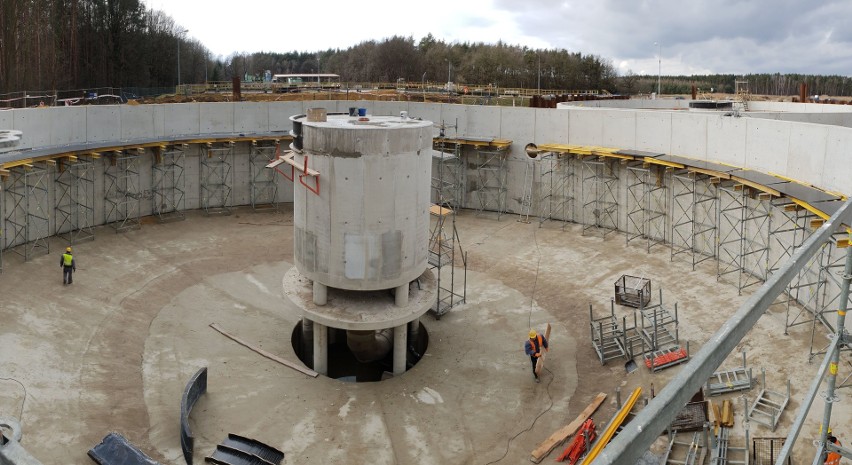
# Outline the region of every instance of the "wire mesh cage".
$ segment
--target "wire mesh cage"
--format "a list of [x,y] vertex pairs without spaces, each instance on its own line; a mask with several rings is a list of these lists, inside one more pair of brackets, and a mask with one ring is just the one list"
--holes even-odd
[[638,308],[643,307],[648,305],[651,299],[651,282],[649,279],[626,275],[622,275],[614,284],[615,290],[615,303],[618,305],[628,306]]

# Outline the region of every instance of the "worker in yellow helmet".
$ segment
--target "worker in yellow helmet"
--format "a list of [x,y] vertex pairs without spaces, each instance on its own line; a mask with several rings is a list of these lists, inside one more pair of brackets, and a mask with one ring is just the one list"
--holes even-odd
[[74,258],[72,254],[72,249],[69,245],[60,259],[60,265],[63,270],[63,285],[68,285],[72,284],[73,280],[73,274],[76,270],[76,264]]
[[537,360],[540,357],[543,350],[548,350],[548,341],[544,336],[539,334],[532,328],[529,332],[529,338],[525,343],[525,353],[530,356],[534,378],[536,383],[541,382],[535,371]]

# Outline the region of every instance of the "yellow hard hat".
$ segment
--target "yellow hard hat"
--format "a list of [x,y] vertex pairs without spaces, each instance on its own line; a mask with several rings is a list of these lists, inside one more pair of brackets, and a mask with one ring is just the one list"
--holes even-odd
[[72,249],[69,245],[66,249],[66,252],[71,252],[72,250]]
[[530,339],[534,339],[537,335],[536,331],[533,329],[532,328],[529,332],[529,337]]

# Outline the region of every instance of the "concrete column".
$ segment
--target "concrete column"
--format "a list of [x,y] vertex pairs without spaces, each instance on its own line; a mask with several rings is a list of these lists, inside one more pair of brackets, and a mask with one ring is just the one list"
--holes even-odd
[[313,370],[322,375],[328,375],[328,329],[325,325],[315,322],[314,321],[313,356]]
[[395,376],[403,374],[406,370],[407,338],[407,324],[403,324],[398,326],[394,327],[393,365],[393,373]]
[[313,321],[305,317],[302,318],[301,334],[302,346],[301,344],[302,352],[302,360],[313,360]]
[[417,318],[408,323],[409,332],[412,343],[415,344],[417,343],[419,336],[419,329],[420,323],[419,318]]
[[317,305],[322,306],[326,305],[327,301],[327,286],[321,283],[314,279],[313,284],[313,302]]
[[409,299],[409,283],[406,283],[395,288],[395,305],[399,307],[404,307],[408,305]]

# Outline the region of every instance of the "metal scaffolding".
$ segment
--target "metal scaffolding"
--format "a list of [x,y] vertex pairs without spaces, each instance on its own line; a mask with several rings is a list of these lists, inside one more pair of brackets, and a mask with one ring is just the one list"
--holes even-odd
[[45,162],[30,163],[10,169],[10,180],[6,191],[11,200],[11,210],[6,212],[5,220],[9,229],[6,233],[6,248],[22,256],[27,261],[36,256],[49,253],[49,194],[48,185],[49,167],[55,165],[55,161],[50,160]]
[[157,216],[160,222],[176,221],[185,219],[186,180],[185,175],[185,152],[189,148],[189,144],[176,144],[172,145],[162,146],[154,148],[152,160],[152,210]]
[[627,166],[627,222],[625,230],[626,244],[636,239],[646,239],[646,252],[648,253],[654,244],[665,244],[668,213],[668,198],[669,190],[667,184],[665,167],[652,165],[648,167],[644,167],[640,165]]
[[762,283],[767,276],[769,253],[769,243],[771,194],[756,192],[751,188],[740,183],[722,182],[717,190],[719,196],[717,222],[719,234],[717,253],[717,280],[721,280],[729,274],[736,273],[737,277],[734,283],[740,295],[746,287]]
[[538,202],[540,227],[546,220],[560,222],[563,230],[568,222],[574,222],[574,193],[576,158],[567,154],[551,152],[542,155],[538,160],[539,170],[539,195]]
[[107,154],[108,159],[105,165],[104,176],[105,190],[105,212],[104,221],[112,226],[117,233],[140,227],[139,221],[141,192],[140,185],[140,158],[136,153],[118,150]]
[[[428,262],[434,271],[437,282],[437,296],[435,305],[432,309],[437,319],[457,305],[464,303],[466,299],[466,281],[467,261],[466,254],[463,252],[456,224],[456,213],[454,209],[433,204],[430,209],[430,216],[432,220],[429,243]],[[460,265],[463,272],[462,288],[460,292],[456,288],[456,265]]]
[[461,144],[446,144],[442,138],[436,143],[437,149],[432,151],[432,167],[431,186],[433,194],[432,201],[440,205],[445,205],[457,208],[463,205],[464,197],[465,175],[464,166],[460,157],[462,148]]
[[[784,263],[790,259],[811,233],[810,222],[817,216],[785,197],[772,200],[773,221],[770,222],[769,236],[770,240],[770,263],[767,271],[770,275],[778,270]],[[789,328],[811,322],[815,310],[819,308],[819,293],[824,281],[819,277],[824,250],[812,257],[789,284],[784,294],[776,301],[776,305],[785,305],[785,334],[789,334]]]
[[3,253],[6,247],[5,242],[6,233],[5,228],[6,221],[5,212],[5,206],[6,200],[5,191],[6,191],[5,187],[6,175],[0,175],[0,274],[3,270]]
[[603,237],[610,233],[618,230],[618,210],[619,206],[618,199],[619,180],[618,175],[618,160],[594,156],[587,156],[580,159],[582,173],[581,188],[582,193],[583,235],[586,235],[587,231],[594,230]]
[[219,144],[209,143],[202,145],[200,173],[201,205],[206,214],[230,214],[229,205],[233,182],[232,175],[234,141]]
[[710,176],[687,170],[674,171],[671,177],[671,243],[671,260],[681,253],[690,253],[693,271],[702,262],[716,257],[716,243],[717,229],[716,216],[717,204],[716,185]]
[[495,148],[491,147],[487,148],[477,146],[475,150],[476,155],[475,160],[477,182],[475,191],[478,199],[477,215],[487,211],[493,211],[497,213],[498,221],[502,214],[506,212],[507,186],[508,171],[507,166],[508,150],[501,147]]
[[[819,331],[824,330],[823,335],[830,339],[836,331],[835,325],[829,321],[829,316],[836,318],[838,308],[851,307],[852,299],[848,298],[845,304],[840,300],[842,295],[844,271],[847,250],[850,246],[847,233],[835,233],[824,246],[822,250],[819,277],[820,285],[818,291],[817,305],[810,319],[811,327],[811,338],[809,360],[818,355],[825,354],[830,341],[826,341],[826,346],[817,347],[818,342],[816,338]],[[851,348],[841,346],[838,350],[848,350]]]
[[250,202],[254,211],[278,211],[277,195],[278,187],[274,170],[266,169],[266,165],[275,160],[280,149],[279,140],[265,142],[256,140],[251,143],[249,155],[250,181]]
[[69,244],[73,244],[94,239],[95,179],[95,173],[94,156],[69,156],[59,160],[59,166],[55,181],[55,214],[56,234],[66,239]]

